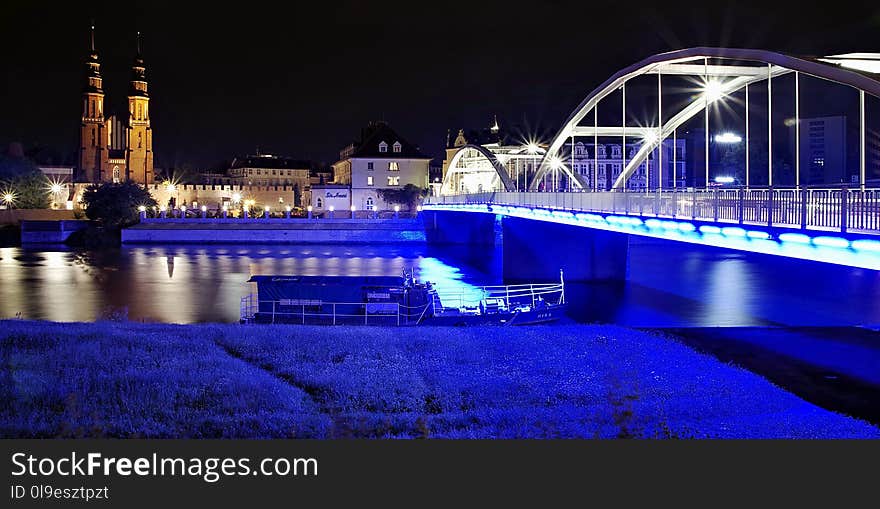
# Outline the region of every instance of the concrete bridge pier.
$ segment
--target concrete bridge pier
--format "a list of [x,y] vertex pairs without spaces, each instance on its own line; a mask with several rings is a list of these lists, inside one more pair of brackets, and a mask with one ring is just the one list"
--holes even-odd
[[559,277],[559,269],[564,271],[566,281],[624,281],[628,276],[628,262],[629,236],[625,234],[575,226],[505,216],[503,223],[503,272],[505,280],[557,281]]
[[500,246],[501,217],[493,214],[449,211],[423,211],[422,216],[425,228],[427,242],[433,244],[483,246]]
[[428,244],[461,246],[468,262],[479,266],[495,264],[500,259],[503,277],[507,281],[558,282],[560,268],[564,271],[566,281],[622,281],[627,279],[629,236],[625,234],[569,225],[483,213],[450,211],[424,211],[423,217]]

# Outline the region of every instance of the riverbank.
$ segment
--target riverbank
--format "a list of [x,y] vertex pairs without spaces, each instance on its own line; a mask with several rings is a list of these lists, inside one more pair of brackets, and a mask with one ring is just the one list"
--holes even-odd
[[261,219],[145,219],[138,224],[122,230],[122,244],[179,244],[184,243],[215,244],[244,242],[280,244],[351,243],[425,243],[424,225],[420,219],[283,219],[279,218]]
[[64,323],[0,320],[0,392],[6,404],[0,412],[0,437],[286,437],[317,438],[368,437],[443,438],[880,438],[880,428],[806,403],[751,372],[723,363],[664,337],[618,327],[583,325],[511,328],[408,328],[141,324],[126,322]]

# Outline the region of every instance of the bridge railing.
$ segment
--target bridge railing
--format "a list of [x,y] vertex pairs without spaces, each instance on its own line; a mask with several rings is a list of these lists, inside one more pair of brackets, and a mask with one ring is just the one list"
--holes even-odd
[[695,189],[642,192],[493,192],[435,196],[427,199],[425,204],[490,204],[645,216],[663,218],[673,218],[830,231],[872,233],[880,234],[880,189],[816,188],[736,189]]

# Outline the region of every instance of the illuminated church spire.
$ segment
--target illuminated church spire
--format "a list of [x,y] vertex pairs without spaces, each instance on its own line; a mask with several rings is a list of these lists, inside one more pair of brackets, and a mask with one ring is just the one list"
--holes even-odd
[[142,50],[141,34],[137,31],[136,40],[136,53],[133,64],[128,97],[129,113],[128,117],[127,130],[128,137],[127,141],[126,160],[129,179],[142,183],[152,183],[153,176],[152,132],[150,122],[148,87]]
[[86,60],[86,80],[82,93],[82,107],[80,137],[79,172],[78,179],[93,182],[100,180],[105,153],[105,145],[104,95],[99,57],[95,42],[95,26],[93,22],[90,26],[88,56]]

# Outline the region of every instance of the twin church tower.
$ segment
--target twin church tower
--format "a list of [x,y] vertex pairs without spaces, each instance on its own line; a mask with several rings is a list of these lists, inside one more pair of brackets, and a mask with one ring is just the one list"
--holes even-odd
[[140,36],[138,32],[137,53],[133,61],[128,98],[128,113],[124,121],[112,116],[105,118],[104,97],[99,59],[95,44],[95,31],[92,25],[90,36],[90,50],[86,65],[86,86],[83,92],[83,106],[80,131],[80,150],[77,180],[91,183],[132,181],[142,184],[152,184],[154,176],[152,142],[145,66],[140,49]]

